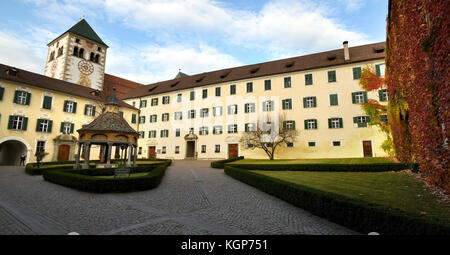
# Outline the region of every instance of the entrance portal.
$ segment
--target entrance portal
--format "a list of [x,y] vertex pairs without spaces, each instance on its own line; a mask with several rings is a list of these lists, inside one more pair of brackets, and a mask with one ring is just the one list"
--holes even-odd
[[60,145],[58,151],[58,156],[57,160],[60,161],[67,161],[69,160],[70,146],[68,145]]
[[155,157],[156,155],[156,147],[154,146],[149,146],[148,149],[148,158],[150,159]]
[[195,141],[187,141],[186,152],[186,158],[195,158]]
[[238,144],[228,144],[228,157],[229,159],[238,157]]
[[373,157],[372,150],[372,146],[371,141],[363,141],[363,153],[364,157]]
[[27,146],[22,142],[17,140],[8,140],[1,143],[0,144],[0,165],[19,165],[20,163],[20,157],[24,152],[26,156],[27,155],[26,161],[27,163],[30,159],[29,158]]

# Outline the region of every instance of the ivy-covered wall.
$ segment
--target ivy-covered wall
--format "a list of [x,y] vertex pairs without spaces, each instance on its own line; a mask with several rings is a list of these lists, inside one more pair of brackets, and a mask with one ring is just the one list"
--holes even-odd
[[387,80],[388,92],[392,97],[390,103],[394,106],[388,116],[391,125],[395,148],[398,158],[402,160],[415,159],[420,165],[421,170],[430,183],[441,187],[450,192],[449,146],[448,141],[450,127],[449,116],[450,94],[449,73],[450,39],[449,41],[450,0],[390,0],[389,5],[389,13],[387,25]]

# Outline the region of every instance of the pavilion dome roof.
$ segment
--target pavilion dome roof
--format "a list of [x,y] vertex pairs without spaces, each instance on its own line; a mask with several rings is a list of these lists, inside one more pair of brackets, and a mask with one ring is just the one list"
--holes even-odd
[[104,112],[88,125],[84,125],[81,129],[77,130],[78,132],[95,131],[119,132],[124,133],[137,133],[119,113],[111,112]]

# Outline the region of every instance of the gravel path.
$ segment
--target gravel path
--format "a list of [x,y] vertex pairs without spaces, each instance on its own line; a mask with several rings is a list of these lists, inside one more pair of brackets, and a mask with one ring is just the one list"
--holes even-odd
[[0,166],[0,234],[66,234],[73,231],[82,234],[119,234],[123,235],[146,234],[187,234],[192,235],[227,234],[231,235],[238,234],[358,234],[353,231],[313,215],[303,210],[236,180],[224,174],[223,170],[210,168],[210,161],[175,161],[167,170],[162,183],[158,188],[147,191],[127,193],[97,194],[78,191],[44,181],[42,176],[30,176],[24,173],[23,168]]

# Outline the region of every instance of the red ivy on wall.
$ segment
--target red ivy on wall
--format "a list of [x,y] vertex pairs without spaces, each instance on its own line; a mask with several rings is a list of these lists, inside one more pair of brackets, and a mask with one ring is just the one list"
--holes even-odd
[[[430,183],[441,187],[450,192],[449,146],[448,141],[450,125],[450,115],[449,108],[450,94],[449,75],[450,67],[448,58],[450,54],[449,26],[450,22],[450,0],[391,0],[389,8],[389,15],[387,25],[387,81],[388,93],[393,96],[392,103],[403,100],[407,103],[407,112],[408,126],[395,125],[390,119],[396,152],[399,158],[408,158],[410,153],[414,155],[414,159],[420,164],[421,171],[427,178]],[[408,132],[411,136],[408,141]]]

